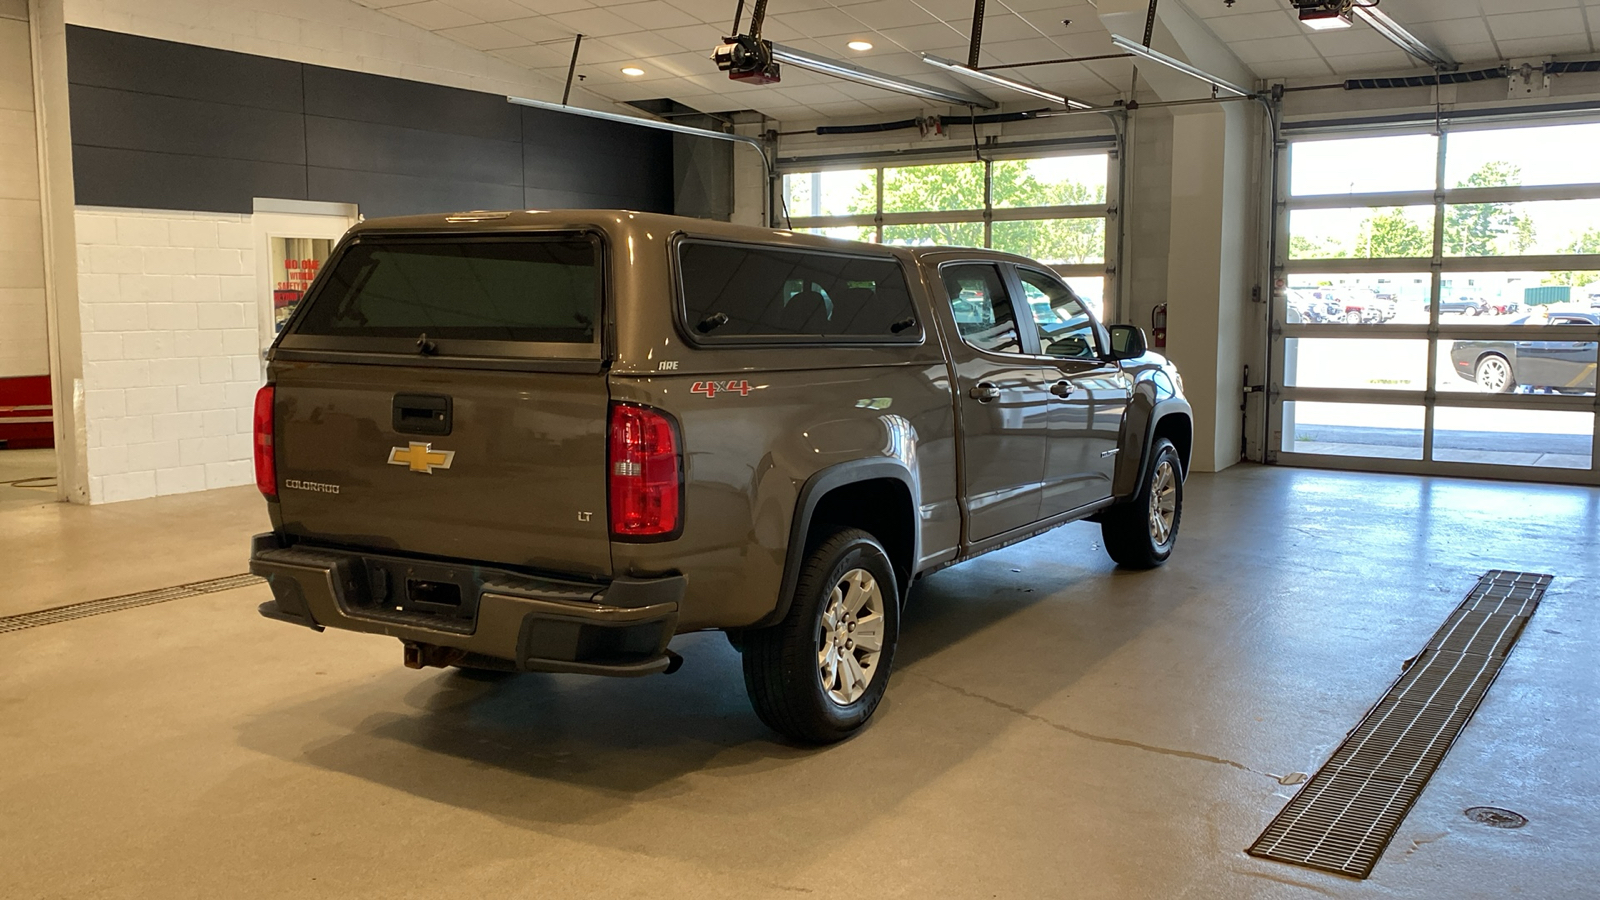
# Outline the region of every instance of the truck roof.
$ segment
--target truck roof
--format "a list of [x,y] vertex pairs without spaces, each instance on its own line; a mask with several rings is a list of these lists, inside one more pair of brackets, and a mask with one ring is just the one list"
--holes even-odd
[[851,252],[888,252],[901,258],[916,259],[953,250],[968,250],[983,257],[1038,264],[1017,255],[979,248],[883,245],[814,235],[792,230],[729,223],[706,219],[621,209],[564,209],[556,210],[478,210],[436,214],[366,219],[350,229],[351,234],[378,233],[455,233],[514,232],[594,228],[616,237],[640,236],[651,241],[659,234],[687,233],[698,236]]

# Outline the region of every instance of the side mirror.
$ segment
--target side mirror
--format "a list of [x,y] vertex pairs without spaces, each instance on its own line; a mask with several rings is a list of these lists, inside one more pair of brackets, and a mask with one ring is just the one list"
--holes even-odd
[[1116,361],[1133,359],[1143,356],[1147,351],[1147,341],[1141,328],[1127,325],[1113,325],[1109,327],[1111,347],[1111,360]]

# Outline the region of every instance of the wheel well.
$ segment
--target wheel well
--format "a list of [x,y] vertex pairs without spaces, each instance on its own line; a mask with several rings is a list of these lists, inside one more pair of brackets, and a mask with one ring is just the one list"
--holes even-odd
[[1164,437],[1172,442],[1180,457],[1186,477],[1190,465],[1193,440],[1193,423],[1184,415],[1170,415],[1158,420],[1152,439]]
[[889,477],[850,483],[831,490],[820,499],[813,511],[807,541],[808,553],[830,529],[843,527],[858,528],[871,534],[883,545],[901,583],[902,592],[909,582],[914,566],[916,517],[910,493],[903,482]]

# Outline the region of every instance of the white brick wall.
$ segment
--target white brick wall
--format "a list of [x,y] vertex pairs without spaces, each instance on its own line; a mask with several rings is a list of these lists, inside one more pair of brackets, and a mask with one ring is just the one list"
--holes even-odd
[[246,484],[253,480],[251,445],[253,397],[260,383],[255,301],[255,257],[250,217],[242,215],[80,207],[76,215],[85,376],[91,502],[100,503]]
[[26,4],[0,1],[0,377],[45,375],[49,368],[40,194],[29,27],[25,19]]

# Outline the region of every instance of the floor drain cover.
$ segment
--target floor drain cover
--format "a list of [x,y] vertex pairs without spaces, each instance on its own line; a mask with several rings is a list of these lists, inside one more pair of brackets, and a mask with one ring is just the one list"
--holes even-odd
[[[1485,574],[1419,655],[1247,851],[1251,855],[1365,879],[1488,690],[1552,580],[1552,576],[1495,570]],[[1479,807],[1466,811],[1469,819],[1498,827],[1518,828],[1527,820],[1507,810]]]
[[1511,810],[1493,807],[1473,807],[1465,810],[1466,817],[1475,822],[1497,828],[1512,829],[1521,828],[1528,823],[1527,818]]
[[6,617],[0,617],[0,633],[16,631],[195,596],[263,583],[263,579],[251,574],[245,573],[225,577],[132,594],[94,600]]

